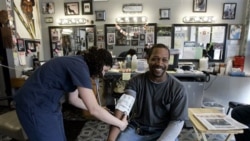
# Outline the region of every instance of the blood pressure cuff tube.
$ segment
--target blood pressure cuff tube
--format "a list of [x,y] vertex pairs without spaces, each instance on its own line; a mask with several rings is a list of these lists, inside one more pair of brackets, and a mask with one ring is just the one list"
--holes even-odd
[[133,106],[135,100],[135,96],[136,92],[132,90],[125,90],[125,94],[122,95],[119,99],[115,108],[115,109],[119,110],[127,115],[129,115],[130,112]]

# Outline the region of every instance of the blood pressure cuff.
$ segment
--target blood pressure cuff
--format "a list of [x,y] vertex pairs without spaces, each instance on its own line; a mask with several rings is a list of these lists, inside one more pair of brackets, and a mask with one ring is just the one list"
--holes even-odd
[[125,113],[126,115],[130,115],[129,114],[133,106],[135,99],[135,91],[131,90],[125,90],[125,94],[122,95],[119,99],[115,108],[115,109],[120,110],[120,111]]

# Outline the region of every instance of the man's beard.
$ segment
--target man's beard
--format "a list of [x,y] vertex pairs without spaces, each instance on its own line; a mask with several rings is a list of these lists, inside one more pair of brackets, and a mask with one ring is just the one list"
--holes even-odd
[[27,13],[25,14],[27,19],[29,23],[31,23],[33,19],[33,14],[31,13]]
[[163,76],[166,72],[167,68],[166,66],[152,66],[150,69],[151,73],[153,76],[158,78]]

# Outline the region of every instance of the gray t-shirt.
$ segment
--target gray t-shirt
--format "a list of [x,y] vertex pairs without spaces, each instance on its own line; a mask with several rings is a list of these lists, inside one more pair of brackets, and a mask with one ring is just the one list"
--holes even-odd
[[183,84],[177,79],[171,75],[167,74],[167,80],[163,82],[159,83],[155,83],[150,80],[147,75],[149,75],[147,71],[146,73],[140,74],[133,77],[126,85],[125,89],[130,89],[136,91],[136,99],[132,110],[132,114],[131,121],[135,121],[137,123],[141,126],[146,126],[158,128],[166,128],[169,122],[173,120],[187,120],[187,96],[186,91]]

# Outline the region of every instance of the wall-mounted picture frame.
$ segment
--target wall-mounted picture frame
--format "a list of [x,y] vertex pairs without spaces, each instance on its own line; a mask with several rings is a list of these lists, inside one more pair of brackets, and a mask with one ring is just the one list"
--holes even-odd
[[146,38],[144,39],[146,39],[145,43],[148,44],[154,44],[154,40],[155,36],[154,38],[154,33],[146,33]]
[[193,0],[193,12],[206,12],[207,10],[207,0]]
[[17,39],[17,51],[20,52],[24,52],[25,50],[25,44],[24,39]]
[[228,20],[232,19],[235,19],[236,13],[236,11],[237,3],[224,3],[223,6],[223,10],[222,19],[230,19]]
[[55,13],[55,9],[54,2],[43,2],[42,5],[42,14],[54,14]]
[[92,1],[90,0],[84,0],[86,1],[82,1],[82,15],[92,15],[93,14],[93,10]]
[[228,39],[231,40],[240,40],[241,38],[242,31],[243,29],[243,25],[241,24],[231,24],[233,25],[229,25],[229,32]]
[[107,33],[107,44],[110,45],[114,45],[115,43],[115,33]]
[[122,8],[123,13],[141,13],[143,10],[143,5],[141,4],[136,3],[132,3],[130,4],[124,4]]
[[159,9],[160,16],[160,20],[169,20],[170,18],[170,8],[165,8],[163,9]]
[[97,21],[105,21],[106,17],[106,13],[105,10],[99,10],[95,11],[96,22]]
[[26,51],[29,53],[30,52],[36,52],[36,50],[35,41],[33,40],[25,40]]
[[45,23],[53,23],[53,17],[45,17],[44,19]]
[[145,40],[145,34],[140,34],[140,40],[143,41]]
[[134,46],[138,46],[139,44],[138,40],[131,40],[131,45]]
[[68,3],[64,3],[64,9],[65,15],[79,15],[79,2],[66,2]]

